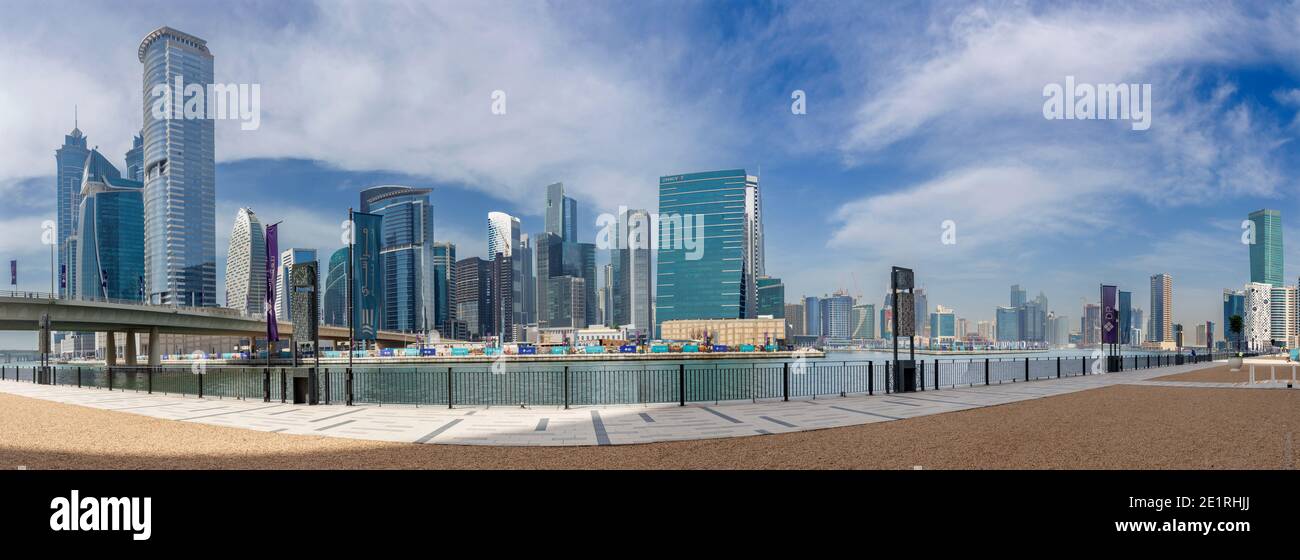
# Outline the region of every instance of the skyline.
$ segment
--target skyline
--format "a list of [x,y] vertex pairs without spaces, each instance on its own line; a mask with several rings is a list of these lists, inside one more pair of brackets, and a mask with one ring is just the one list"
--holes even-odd
[[[447,97],[445,111],[468,113],[458,121],[425,104],[395,104],[371,126],[322,130],[308,142],[286,142],[286,128],[304,134],[313,118],[358,122],[325,106],[303,110],[278,103],[277,86],[300,93],[307,84],[296,85],[270,71],[280,59],[258,51],[281,40],[234,35],[203,20],[203,7],[163,7],[146,18],[128,14],[104,14],[123,24],[93,28],[85,23],[87,37],[101,37],[105,29],[132,29],[97,42],[104,48],[92,56],[66,57],[57,75],[41,77],[54,96],[14,95],[18,106],[0,110],[0,121],[15,132],[0,156],[0,192],[18,205],[0,221],[0,256],[20,261],[19,290],[48,291],[49,248],[39,243],[41,220],[55,218],[50,153],[74,123],[54,115],[79,107],[78,128],[118,166],[139,127],[130,127],[130,91],[138,86],[137,39],[162,23],[206,38],[216,57],[216,80],[264,83],[267,114],[258,132],[217,123],[216,301],[224,301],[224,256],[238,207],[251,207],[265,223],[283,221],[281,246],[313,248],[323,257],[337,249],[338,226],[360,190],[374,185],[401,184],[433,189],[435,241],[457,243],[460,258],[487,255],[484,218],[491,210],[520,217],[522,232],[543,231],[543,217],[534,202],[549,182],[563,182],[579,203],[579,242],[591,242],[599,212],[614,212],[618,205],[655,209],[656,177],[705,169],[743,168],[762,178],[767,271],[783,280],[788,301],[845,288],[880,304],[890,264],[915,268],[933,303],[953,307],[961,318],[991,320],[1007,284],[1024,284],[1030,292],[1047,291],[1054,311],[1073,318],[1095,299],[1097,284],[1115,284],[1144,302],[1150,275],[1168,272],[1175,280],[1172,322],[1186,325],[1217,319],[1224,288],[1240,289],[1249,280],[1249,251],[1240,245],[1240,224],[1255,209],[1282,211],[1282,233],[1293,240],[1283,282],[1298,278],[1294,194],[1297,148],[1289,140],[1299,125],[1297,70],[1283,45],[1268,43],[1268,33],[1245,39],[1234,34],[1251,13],[1235,13],[1214,22],[1207,12],[1178,13],[1178,32],[1153,24],[1180,45],[1216,47],[1192,58],[1135,61],[1131,69],[1090,68],[1074,57],[1034,65],[1029,75],[1042,82],[1012,96],[1028,100],[1025,120],[1005,99],[984,99],[1007,91],[987,91],[971,96],[968,108],[993,108],[994,121],[970,122],[926,77],[906,71],[850,94],[849,55],[821,40],[778,50],[775,84],[730,97],[693,100],[708,85],[658,92],[660,99],[598,94],[600,104],[634,104],[574,108],[572,113],[539,118],[537,105],[524,100],[544,88],[537,71],[511,88],[510,111],[495,122],[486,84],[507,74],[494,64],[436,69],[439,73],[468,70],[475,84]],[[1044,9],[1038,12],[993,8],[890,13],[902,28],[938,26],[947,39],[919,67],[949,69],[1003,64],[976,30],[1027,41],[1054,23],[1075,17],[1087,25],[1101,25],[1078,10]],[[1065,75],[1157,83],[1151,130],[1133,133],[1125,123],[1043,121],[1038,112],[1042,84],[1059,82]],[[687,44],[731,44],[730,52],[758,65],[754,52],[732,44],[729,33],[842,28],[780,7],[692,7],[680,15],[693,30],[727,19],[726,30]],[[683,141],[713,144],[703,151],[667,145],[645,134],[688,125],[665,111],[681,100],[703,123],[748,123],[762,140]],[[537,7],[547,15],[539,29],[508,20],[507,30],[534,29],[543,69],[562,66],[554,40],[633,8],[608,6],[612,13],[562,23],[572,6]],[[1147,187],[1117,186],[1152,178],[1132,157],[1115,157],[1102,146],[1112,141],[1141,154],[1155,153],[1163,167],[1173,164],[1186,184],[1172,189],[1169,181],[1150,181]],[[449,139],[393,150],[410,138],[413,115],[430,114],[455,131],[477,130],[475,138]],[[459,156],[448,169],[421,169],[378,153],[350,154],[337,141],[362,149],[367,142],[409,159],[451,148]],[[273,32],[291,25],[307,40],[342,16],[307,10],[307,21],[297,21],[295,9],[274,10]],[[578,78],[604,78],[602,84],[644,85],[604,60],[584,60]],[[586,143],[533,152],[507,138],[524,134],[552,144],[583,126]],[[1233,65],[1222,32],[1273,54]],[[350,33],[330,53],[376,61]],[[718,66],[651,68],[650,76],[702,76]],[[945,140],[944,135],[983,126],[982,145]],[[808,91],[808,115],[789,113],[789,90]],[[1191,68],[1195,84],[1162,84],[1160,77]],[[956,245],[941,245],[942,220],[956,222]],[[1263,147],[1240,168],[1228,163],[1237,151]],[[591,38],[625,52],[638,47],[612,36]],[[499,144],[509,164],[473,155]],[[470,18],[474,8],[452,14],[419,13],[417,18]],[[1103,59],[1141,50],[1133,45],[1111,45]],[[855,129],[844,131],[835,121],[861,110]],[[591,117],[622,115],[633,122],[629,129]],[[616,154],[642,141],[654,156]],[[930,93],[931,105],[888,92]],[[52,31],[40,27],[4,36],[5,48],[21,35]],[[115,72],[126,50],[136,74]],[[73,93],[49,80],[85,80]],[[1060,165],[1064,150],[1091,164]],[[1115,204],[1097,209],[1101,192],[1113,192]],[[14,60],[42,60],[17,45]],[[1007,160],[1029,138],[1042,144]],[[810,139],[825,134],[842,140],[838,146]],[[358,103],[371,98],[367,91],[344,97]],[[1103,36],[1120,35],[1126,24],[1114,24]],[[1296,17],[1284,6],[1267,15]],[[400,78],[382,69],[370,68],[384,79]],[[646,126],[643,117],[663,120],[663,126]],[[1192,115],[1204,109],[1217,120]]]

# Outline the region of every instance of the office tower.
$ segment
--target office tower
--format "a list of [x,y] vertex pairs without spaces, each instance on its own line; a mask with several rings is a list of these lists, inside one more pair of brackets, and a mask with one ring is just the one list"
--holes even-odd
[[519,246],[515,250],[519,265],[520,300],[514,305],[519,318],[518,325],[522,326],[533,325],[537,323],[536,283],[535,266],[535,254],[531,237],[527,234],[521,234]]
[[348,280],[348,262],[349,250],[347,246],[335,251],[330,257],[323,291],[322,320],[323,325],[338,326],[345,326],[349,324],[347,316]]
[[433,257],[434,261],[433,272],[435,308],[434,327],[443,338],[455,338],[453,323],[457,317],[455,301],[456,297],[456,270],[457,266],[456,247],[452,242],[434,242],[433,247]]
[[514,340],[514,325],[527,324],[520,304],[523,299],[523,255],[516,250],[521,244],[520,220],[516,217],[500,212],[489,212],[488,217],[488,246],[489,260],[495,261],[500,258],[506,260],[500,266],[505,268],[496,275],[499,282],[510,281],[498,286],[499,297],[495,298],[497,308],[494,312],[497,322],[494,334],[501,334],[506,342]]
[[577,242],[577,201],[564,195],[564,183],[555,183],[547,186],[545,224],[545,233],[557,234],[563,242]]
[[1243,341],[1246,350],[1262,350],[1270,347],[1272,339],[1272,284],[1252,282],[1245,285],[1244,304],[1245,308]]
[[1017,307],[1006,307],[998,306],[995,313],[996,325],[996,338],[998,342],[1011,342],[1020,340],[1019,324],[1019,315]]
[[1126,345],[1133,343],[1130,337],[1133,324],[1132,321],[1132,292],[1122,291],[1118,291],[1119,338],[1121,344]]
[[1046,338],[1045,328],[1046,322],[1046,309],[1043,304],[1044,299],[1037,299],[1032,301],[1027,301],[1017,308],[1018,329],[1020,340],[1030,342],[1043,342]]
[[969,321],[965,318],[958,317],[957,320],[956,336],[958,340],[965,340],[969,333]]
[[455,320],[464,323],[467,338],[478,341],[491,332],[494,322],[492,297],[495,292],[493,288],[493,275],[492,262],[476,257],[471,257],[455,262]]
[[69,244],[69,238],[76,234],[84,169],[89,153],[87,146],[87,139],[76,124],[74,119],[74,129],[65,138],[64,144],[56,150],[56,188],[57,266],[67,273],[66,283],[61,281],[58,290],[60,297],[65,297],[76,291],[74,273],[75,246]]
[[874,304],[858,304],[853,307],[853,328],[851,337],[856,340],[867,340],[876,338],[876,310]]
[[610,265],[613,276],[611,301],[612,305],[612,326],[629,326],[649,332],[653,327],[650,316],[653,308],[650,304],[653,278],[651,249],[653,232],[650,213],[646,210],[635,209],[621,212],[618,218],[617,226],[611,240]]
[[[292,317],[291,296],[293,287],[291,274],[293,265],[312,262],[317,262],[317,251],[313,249],[292,248],[281,251],[279,259],[280,267],[276,274],[276,282],[277,290],[275,304],[275,314],[277,322],[294,322],[300,318]],[[319,277],[316,284],[319,285]],[[319,267],[316,273],[319,274]]]
[[1271,339],[1278,342],[1279,346],[1294,347],[1297,334],[1297,315],[1296,308],[1299,301],[1296,286],[1286,286],[1278,287],[1274,286],[1271,293],[1270,328]]
[[1069,328],[1068,317],[1064,316],[1058,316],[1053,312],[1048,314],[1047,340],[1051,345],[1058,346],[1063,346],[1069,344]]
[[614,319],[615,299],[614,282],[614,268],[612,263],[601,266],[600,285],[598,291],[598,295],[600,311],[600,324],[607,326],[613,327],[617,326]]
[[986,341],[990,341],[994,340],[995,330],[993,324],[989,321],[978,321],[976,327],[976,333],[978,337]]
[[490,260],[490,266],[492,277],[491,285],[492,323],[488,323],[483,335],[496,337],[499,342],[514,342],[516,320],[514,300],[518,285],[515,281],[515,260],[500,253],[496,253],[496,258]]
[[931,341],[935,344],[942,345],[952,343],[956,338],[956,320],[954,311],[938,304],[935,311],[929,315]]
[[1172,276],[1162,273],[1151,276],[1150,284],[1151,294],[1151,326],[1149,330],[1148,339],[1154,342],[1173,342],[1172,321],[1173,314],[1172,297]]
[[821,336],[829,342],[846,343],[851,337],[853,325],[851,319],[851,313],[853,305],[853,298],[843,293],[837,293],[820,300]]
[[1010,291],[1010,306],[1016,308],[1020,307],[1026,302],[1027,296],[1026,290],[1022,289],[1019,285],[1012,285]]
[[1244,322],[1245,316],[1245,292],[1240,290],[1223,289],[1223,326],[1222,339],[1230,349],[1237,349],[1244,338],[1244,323],[1242,332],[1235,333],[1231,331],[1232,316],[1240,316]]
[[536,290],[537,322],[538,326],[544,328],[549,327],[550,317],[550,294],[549,289],[551,277],[563,275],[563,241],[559,235],[546,232],[535,234]]
[[887,304],[880,309],[880,319],[879,323],[880,337],[882,339],[891,339],[893,336],[893,326],[892,322],[893,318],[893,310],[891,306]]
[[360,194],[360,212],[382,215],[381,248],[381,268],[383,272],[383,293],[380,325],[382,329],[405,332],[427,332],[435,327],[435,304],[433,274],[434,259],[433,254],[434,232],[433,209],[430,199],[431,190],[393,185],[382,185],[363,190]]
[[587,315],[586,302],[589,301],[586,295],[587,289],[585,279],[577,276],[565,275],[552,277],[548,280],[549,306],[548,314],[549,320],[548,324],[552,328],[586,328],[589,324],[586,319]]
[[770,316],[774,318],[784,318],[784,285],[781,279],[767,276],[756,278],[758,303],[756,312],[758,316]]
[[[258,317],[263,316],[266,296],[266,247],[263,226],[254,212],[248,208],[240,208],[234,221],[227,255],[225,307],[239,310],[242,314]],[[281,317],[277,309],[277,319]]]
[[918,337],[923,338],[930,338],[928,319],[929,313],[928,300],[926,292],[924,288],[917,288],[913,291],[914,295],[915,314],[914,317],[916,322],[915,327],[915,331]]
[[786,338],[805,335],[804,328],[805,323],[804,314],[804,307],[803,303],[784,304],[784,317],[786,325]]
[[1276,287],[1283,286],[1284,259],[1283,248],[1283,235],[1280,210],[1262,209],[1249,214],[1249,219],[1255,226],[1255,242],[1249,247],[1250,261],[1250,281],[1256,283],[1266,283]]
[[1102,330],[1101,323],[1102,317],[1100,304],[1089,303],[1085,305],[1081,322],[1081,328],[1082,344],[1087,345],[1095,345],[1102,344]]
[[1195,346],[1200,347],[1205,347],[1207,341],[1206,336],[1206,332],[1207,325],[1203,324],[1196,325],[1195,338]]
[[1133,308],[1132,315],[1130,339],[1133,344],[1139,344],[1145,340],[1145,334],[1144,327],[1147,323],[1145,321],[1145,314],[1141,308]]
[[656,322],[687,319],[754,318],[757,310],[756,277],[763,275],[761,204],[758,179],[741,169],[666,176],[660,178],[659,206],[660,224],[658,254],[658,298],[654,313]]
[[85,162],[80,197],[75,261],[79,282],[74,295],[79,298],[142,301],[142,280],[144,273],[144,208],[142,186],[140,182],[122,178],[116,168],[96,150],[90,150]]
[[171,107],[174,111],[158,119],[153,113],[154,86],[183,84],[205,86],[213,83],[213,57],[203,40],[167,27],[160,27],[145,37],[139,46],[138,57],[143,66],[143,161],[145,221],[145,265],[148,300],[155,303],[207,306],[217,306],[216,285],[215,178],[214,120],[206,118],[184,118],[182,106]]
[[809,336],[820,337],[824,335],[822,328],[823,323],[821,318],[822,308],[819,298],[812,296],[808,296],[804,298],[804,335]]
[[126,178],[136,181],[143,182],[144,171],[143,168],[143,159],[144,155],[142,130],[140,135],[135,135],[133,138],[132,148],[126,152],[125,156],[126,164]]

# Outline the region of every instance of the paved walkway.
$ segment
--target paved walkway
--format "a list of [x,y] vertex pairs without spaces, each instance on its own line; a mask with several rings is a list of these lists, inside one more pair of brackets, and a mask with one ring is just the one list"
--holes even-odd
[[1143,384],[1167,386],[1233,386],[1242,385],[1152,381],[1148,379],[1222,364],[1198,364],[1119,373],[885,395],[713,404],[582,407],[565,410],[557,408],[455,408],[396,406],[309,406],[238,400],[220,400],[41,385],[9,381],[0,382],[0,392],[96,408],[133,413],[152,417],[280,433],[419,443],[523,446],[606,445],[730,437],[798,431],[890,421],[1053,396],[1119,384]]

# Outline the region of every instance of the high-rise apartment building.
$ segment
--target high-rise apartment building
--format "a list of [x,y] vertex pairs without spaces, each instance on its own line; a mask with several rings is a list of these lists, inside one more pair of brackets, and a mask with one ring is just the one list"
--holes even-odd
[[1151,311],[1150,326],[1148,333],[1148,341],[1159,342],[1174,342],[1172,327],[1173,321],[1172,276],[1162,273],[1151,276],[1150,285]]
[[227,254],[225,307],[239,310],[244,315],[259,317],[264,315],[266,292],[266,255],[265,230],[255,213],[250,208],[240,208],[234,221]]
[[74,275],[75,242],[69,244],[69,239],[76,234],[83,178],[83,173],[89,152],[87,148],[87,139],[74,121],[74,128],[65,138],[64,144],[56,150],[56,169],[55,180],[57,244],[57,264],[66,276],[65,281],[59,283],[58,294],[65,297],[75,292],[76,283]]
[[1284,271],[1283,234],[1280,210],[1262,209],[1249,214],[1248,218],[1253,223],[1255,238],[1249,248],[1250,260],[1250,281],[1257,283],[1266,283],[1276,287],[1282,287],[1284,283],[1283,277]]
[[426,332],[435,328],[435,285],[433,281],[434,251],[434,229],[433,208],[430,202],[431,190],[394,185],[382,185],[363,190],[360,194],[361,212],[381,215],[381,266],[383,278],[383,293],[380,325],[382,329],[405,332]]

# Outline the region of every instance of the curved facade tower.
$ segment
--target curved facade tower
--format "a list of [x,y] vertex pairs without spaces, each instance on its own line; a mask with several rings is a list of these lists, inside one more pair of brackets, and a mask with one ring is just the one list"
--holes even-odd
[[257,317],[263,316],[266,287],[266,248],[263,227],[255,213],[249,208],[240,208],[235,220],[229,244],[226,274],[226,294],[225,307],[238,309],[246,315]]
[[[138,56],[143,66],[143,164],[146,280],[148,300],[155,303],[201,306],[217,306],[215,274],[215,176],[214,121],[208,118],[184,118],[183,103],[173,103],[173,111],[158,118],[154,115],[155,87],[165,85],[171,88],[196,86],[204,88],[213,83],[213,58],[203,39],[166,27],[161,27],[147,35],[139,45]],[[171,98],[189,102],[191,98],[173,90]]]
[[323,292],[322,323],[326,325],[337,326],[344,326],[348,324],[346,315],[347,307],[348,247],[344,247],[334,251],[329,260],[327,274]]
[[360,197],[361,212],[383,215],[381,235],[381,264],[383,272],[383,309],[381,315],[381,329],[405,332],[425,332],[434,329],[436,323],[433,272],[434,263],[433,246],[434,241],[433,210],[430,200],[432,190],[392,185],[383,185],[362,190]]
[[139,301],[142,297],[143,268],[143,206],[140,182],[121,178],[119,171],[96,150],[91,150],[85,162],[80,197],[75,263],[77,284],[74,291],[77,298]]

